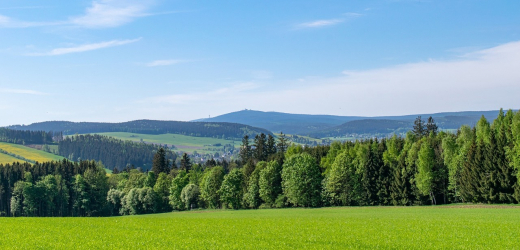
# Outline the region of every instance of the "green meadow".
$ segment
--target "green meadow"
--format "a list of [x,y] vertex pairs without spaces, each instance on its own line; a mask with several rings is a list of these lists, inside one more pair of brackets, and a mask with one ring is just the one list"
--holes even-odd
[[142,134],[131,133],[121,132],[113,132],[109,133],[96,133],[96,134],[113,137],[118,139],[125,140],[138,141],[136,142],[142,141],[150,143],[161,144],[175,145],[176,148],[175,151],[181,151],[191,153],[194,151],[201,153],[212,153],[216,152],[212,149],[217,147],[210,145],[219,144],[223,144],[221,145],[230,144],[239,147],[241,143],[240,141],[236,141],[230,140],[213,138],[209,137],[199,137],[189,136],[177,134],[162,134],[158,135]]
[[232,210],[208,210],[136,216],[97,218],[0,218],[2,233],[0,240],[0,249],[97,249],[101,248],[116,249],[349,249],[518,249],[520,236],[520,206],[438,206],[436,207],[354,207],[307,209]]

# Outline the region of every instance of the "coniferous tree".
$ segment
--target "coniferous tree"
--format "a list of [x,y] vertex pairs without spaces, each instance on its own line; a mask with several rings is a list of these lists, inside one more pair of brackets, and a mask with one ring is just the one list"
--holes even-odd
[[185,170],[188,174],[192,167],[192,164],[190,158],[187,153],[183,153],[183,155],[180,162],[180,168],[181,170]]
[[426,129],[426,135],[430,135],[432,132],[435,135],[437,135],[438,129],[438,127],[435,122],[431,115],[427,120]]
[[164,149],[165,148],[160,148],[154,156],[152,164],[152,170],[155,174],[157,176],[161,173],[169,173],[170,171],[166,158],[166,153]]
[[251,151],[251,147],[249,144],[249,136],[247,135],[245,135],[242,140],[242,144],[240,150],[239,157],[243,164],[247,163],[250,159],[252,154]]
[[418,138],[419,138],[425,135],[426,131],[424,122],[421,118],[421,116],[418,116],[414,122],[413,131],[414,135]]

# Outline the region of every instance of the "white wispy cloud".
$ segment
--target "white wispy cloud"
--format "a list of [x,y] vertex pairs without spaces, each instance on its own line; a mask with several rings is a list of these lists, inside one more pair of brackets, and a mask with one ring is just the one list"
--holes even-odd
[[98,1],[93,1],[90,7],[86,9],[85,14],[81,16],[71,18],[69,23],[88,28],[107,28],[120,26],[130,22],[137,18],[150,15],[145,12],[154,4],[154,0],[96,0]]
[[167,66],[184,62],[184,60],[176,60],[170,59],[172,60],[157,60],[146,64],[147,68],[148,67]]
[[9,28],[28,28],[35,27],[52,26],[65,24],[67,22],[32,22],[16,20],[6,16],[0,15],[0,27]]
[[124,45],[136,42],[142,39],[137,37],[137,39],[127,40],[115,40],[104,42],[88,44],[72,47],[57,48],[45,53],[38,53],[28,54],[31,56],[54,56],[68,54],[73,53],[77,53],[95,50]]
[[48,95],[48,93],[41,92],[32,90],[24,89],[16,89],[4,88],[0,88],[0,93],[15,94],[20,94],[37,95]]
[[318,20],[309,22],[301,23],[296,26],[298,28],[315,28],[335,25],[344,22],[344,20],[342,19],[328,19],[326,20]]
[[[71,17],[66,20],[47,22],[32,22],[13,19],[6,16],[0,15],[0,27],[9,28],[24,28],[61,25],[69,26],[73,26],[85,28],[111,28],[123,25],[133,21],[138,18],[153,15],[174,13],[176,12],[166,12],[153,14],[146,12],[155,4],[155,0],[93,0],[89,8],[86,8],[85,13],[79,16]],[[37,6],[30,6],[24,8],[37,8]],[[19,9],[24,7],[15,7]]]
[[342,76],[326,78],[307,78],[303,81],[295,81],[274,82],[252,88],[232,86],[221,89],[192,93],[153,97],[148,99],[149,110],[155,109],[157,103],[161,103],[157,116],[165,113],[181,117],[186,116],[186,109],[197,110],[199,114],[221,114],[245,108],[268,111],[272,110],[293,113],[375,116],[386,115],[396,115],[469,110],[491,110],[501,108],[520,108],[518,100],[520,93],[520,41],[473,52],[453,60],[431,60],[369,70],[346,70]]

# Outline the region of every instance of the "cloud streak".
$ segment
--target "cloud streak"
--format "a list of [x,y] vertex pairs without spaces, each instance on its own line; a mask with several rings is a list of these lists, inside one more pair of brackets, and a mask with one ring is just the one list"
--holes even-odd
[[157,60],[146,64],[147,67],[151,67],[166,66],[177,64],[185,61],[182,60]]
[[45,53],[40,53],[28,54],[31,56],[55,56],[68,54],[73,53],[78,53],[96,50],[112,47],[124,45],[137,42],[142,39],[140,38],[136,39],[128,40],[114,40],[105,42],[86,44],[74,47],[57,48]]
[[0,88],[0,93],[13,94],[19,94],[36,95],[49,95],[46,93],[32,90],[22,89],[14,89],[4,88]]
[[[154,5],[155,0],[96,0],[91,3],[91,6],[86,9],[84,14],[76,17],[71,17],[66,20],[49,22],[32,22],[16,20],[9,17],[0,15],[0,27],[9,28],[26,28],[63,25],[94,29],[118,27],[131,22],[140,17],[144,17],[154,15],[146,12]],[[174,13],[176,12],[164,12],[158,14]],[[29,6],[28,8],[37,8]],[[24,7],[15,7],[19,9]]]
[[[520,108],[518,101],[520,93],[520,41],[470,53],[458,60],[429,61],[405,64],[371,70],[345,71],[343,76],[324,78],[309,78],[302,82],[298,81],[276,82],[252,88],[236,86],[204,92],[155,97],[148,99],[152,108],[156,104],[163,104],[158,112],[186,116],[182,111],[188,108],[203,114],[221,114],[245,108],[268,111],[272,110],[293,113],[347,115],[374,116],[411,114],[471,110],[490,110],[502,108]],[[268,101],[251,101],[253,100],[270,100]],[[200,117],[186,117],[193,119]]]
[[150,0],[99,0],[97,1],[93,1],[91,6],[87,8],[85,14],[81,16],[74,17],[69,20],[71,24],[87,28],[106,28],[117,27],[128,23],[139,17],[142,17],[150,15],[145,12],[153,5],[154,1]]
[[297,25],[297,28],[316,28],[328,26],[332,26],[343,22],[345,21],[342,19],[329,19],[325,20],[318,20],[309,22],[301,23]]

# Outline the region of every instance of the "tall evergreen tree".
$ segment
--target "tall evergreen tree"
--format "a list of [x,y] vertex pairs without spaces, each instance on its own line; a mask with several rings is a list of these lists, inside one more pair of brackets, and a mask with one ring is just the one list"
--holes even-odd
[[435,135],[437,135],[438,129],[438,127],[435,122],[431,115],[427,120],[426,129],[426,135],[430,135],[432,132]]
[[183,153],[180,163],[180,169],[183,170],[185,170],[188,174],[192,167],[192,164],[190,158],[187,153]]
[[424,121],[421,118],[421,116],[418,116],[414,122],[413,131],[414,135],[419,138],[423,136],[426,132]]
[[166,151],[163,149],[165,148],[160,148],[154,156],[152,164],[152,170],[155,174],[157,176],[161,173],[169,173],[169,168],[166,157]]

